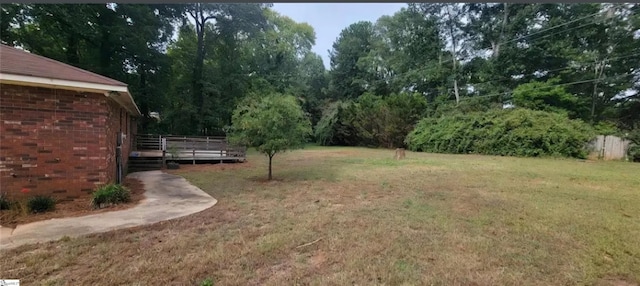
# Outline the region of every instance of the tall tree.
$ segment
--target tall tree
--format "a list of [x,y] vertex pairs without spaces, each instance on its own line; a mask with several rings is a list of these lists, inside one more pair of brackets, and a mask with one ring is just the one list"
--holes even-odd
[[300,97],[302,100],[302,106],[309,115],[312,123],[314,126],[319,121],[322,114],[322,104],[326,98],[326,90],[328,86],[328,75],[321,57],[313,52],[309,52],[301,59],[299,67],[299,85],[301,86]]
[[0,41],[5,44],[14,45],[18,37],[16,34],[16,29],[13,28],[25,22],[26,20],[24,16],[24,10],[27,9],[24,4],[2,4],[0,7]]
[[329,54],[331,63],[330,78],[330,92],[332,97],[336,99],[356,98],[362,94],[370,88],[370,84],[371,74],[357,64],[361,58],[366,57],[371,50],[374,39],[373,23],[362,21],[353,24],[342,30],[333,47]]
[[437,88],[444,84],[444,74],[442,68],[438,64],[438,59],[444,46],[439,34],[437,23],[434,18],[425,18],[422,14],[404,8],[392,16],[383,16],[375,23],[375,29],[377,41],[369,56],[372,62],[377,63],[372,67],[372,72],[378,72],[380,77],[390,84],[390,92],[414,91],[426,96],[430,102],[437,96]]
[[127,82],[143,114],[147,115],[150,110],[159,107],[166,80],[168,64],[164,55],[164,47],[173,33],[173,23],[178,12],[174,5],[105,4],[60,4],[50,5],[35,4],[9,6],[15,11],[13,20],[3,19],[10,23],[11,44],[19,45],[32,52],[110,77]]
[[316,38],[314,29],[308,23],[297,23],[290,18],[282,15],[270,9],[265,9],[265,15],[267,22],[267,27],[264,32],[252,37],[246,46],[252,70],[256,76],[264,78],[277,92],[289,92],[296,88],[300,93],[299,79],[302,60],[310,53]]
[[468,3],[467,6],[469,21],[463,28],[470,45],[470,53],[473,57],[463,68],[463,78],[466,82],[468,88],[472,88],[477,95],[486,94],[494,94],[499,95],[488,98],[488,102],[494,102],[500,105],[507,99],[502,94],[533,78],[527,77],[515,79],[511,76],[523,74],[522,65],[531,60],[531,55],[517,47],[520,38],[526,40],[528,27],[535,25],[535,16],[537,12],[537,4],[487,3]]
[[609,117],[610,111],[617,104],[619,96],[623,96],[626,90],[633,87],[633,74],[637,72],[640,65],[640,55],[637,51],[640,41],[635,33],[640,28],[632,22],[634,5],[618,4],[614,5],[596,4],[558,4],[543,6],[541,10],[548,15],[550,20],[542,24],[542,29],[561,25],[565,26],[555,30],[551,33],[530,39],[530,46],[544,55],[538,61],[529,64],[531,70],[542,71],[540,78],[560,77],[563,83],[569,84],[567,90],[576,95],[581,103],[581,118],[594,124]]
[[[197,39],[195,61],[193,65],[192,87],[191,89],[195,105],[198,109],[198,113],[204,113],[205,103],[205,94],[203,90],[204,85],[203,76],[204,63],[206,54],[206,41],[214,41],[205,35],[215,37],[220,32],[230,33],[233,38],[242,33],[246,33],[250,34],[263,28],[265,24],[263,9],[270,5],[256,3],[234,4],[210,3],[196,3],[187,5],[186,12],[195,23],[195,33]],[[200,133],[208,133],[208,129],[202,120],[195,120]],[[210,23],[212,33],[207,33],[207,29]]]
[[452,67],[452,75],[453,87],[456,103],[460,102],[460,93],[458,83],[460,59],[465,56],[465,39],[463,31],[463,24],[462,20],[467,14],[466,7],[459,3],[410,3],[409,6],[413,11],[421,12],[425,17],[433,19],[438,19],[438,24],[440,31],[440,35],[445,37],[451,57]]

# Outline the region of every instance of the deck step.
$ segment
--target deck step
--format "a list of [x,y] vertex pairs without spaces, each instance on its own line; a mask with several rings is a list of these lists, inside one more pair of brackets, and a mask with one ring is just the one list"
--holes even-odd
[[130,173],[134,172],[143,171],[160,170],[163,166],[163,162],[162,157],[129,157],[128,163],[128,167],[127,171]]

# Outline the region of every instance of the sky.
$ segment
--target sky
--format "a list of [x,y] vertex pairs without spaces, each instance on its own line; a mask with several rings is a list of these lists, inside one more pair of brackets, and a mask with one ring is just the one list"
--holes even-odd
[[305,22],[311,25],[314,29],[316,33],[316,44],[313,48],[313,51],[322,57],[325,66],[328,70],[330,64],[329,59],[329,51],[342,30],[350,25],[359,21],[369,21],[374,23],[380,17],[384,15],[391,15],[398,11],[403,7],[406,7],[406,3],[275,3],[272,8],[281,14],[287,16],[300,23]]

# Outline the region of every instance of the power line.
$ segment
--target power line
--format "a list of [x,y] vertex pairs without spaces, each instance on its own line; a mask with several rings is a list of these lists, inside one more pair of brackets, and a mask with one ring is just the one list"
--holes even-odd
[[[617,7],[622,7],[624,4],[617,4],[605,9],[601,10],[595,13],[582,17],[540,30],[530,33],[526,35],[510,39],[497,44],[501,45],[517,41],[562,27],[586,19],[590,18],[608,11]],[[542,39],[554,35],[588,26],[604,20],[605,19],[595,19],[592,21],[576,26],[571,27],[537,38],[538,39]],[[549,86],[546,87],[553,87],[571,85],[598,81],[603,79],[592,79],[588,80],[568,83]],[[498,82],[501,81],[510,80],[508,77],[503,79],[474,83],[470,83],[470,85],[479,85]],[[582,67],[583,65],[576,67],[567,67],[545,71],[542,71],[548,73],[571,69],[576,69]],[[508,94],[509,92],[498,93],[479,96],[463,97],[461,99],[496,96],[497,95]],[[639,55],[639,53],[629,55],[616,57],[607,59],[608,60],[613,60],[626,58]],[[447,63],[451,62],[456,58],[452,58],[441,63]],[[427,89],[438,92],[441,89],[435,88]],[[624,74],[623,76],[628,76],[631,74]],[[619,76],[612,78],[618,78]],[[535,73],[530,75],[535,75]]]
[[[499,45],[512,42],[514,41],[518,41],[531,36],[534,35],[560,27],[585,19],[592,17],[593,17],[606,11],[607,10],[602,10],[604,11],[599,11],[595,13],[576,19],[554,26],[534,32],[529,34],[500,43]],[[618,6],[620,5],[619,3]]]
[[[586,65],[581,65],[576,67],[572,66],[555,69],[543,71],[540,72],[543,72],[550,73],[560,71],[573,69],[577,69],[585,66],[589,66],[589,64],[584,64]],[[502,78],[504,79],[500,79],[488,81],[471,83],[467,83],[467,85],[481,85],[489,83],[493,83],[500,82],[506,80],[511,80],[508,78]],[[609,58],[607,60],[609,61],[622,59],[636,56],[640,56],[640,52],[628,55]],[[535,72],[527,75],[531,76],[535,76]]]
[[[606,12],[608,10],[602,10],[595,13],[576,19],[572,20],[553,26],[522,36],[504,41],[498,43],[496,46],[498,46],[527,38],[533,35],[539,34],[560,27],[595,16],[602,13]],[[564,32],[572,30],[593,24],[599,21],[601,19],[595,19],[592,22],[581,25],[583,26],[574,27],[562,30],[552,34],[553,35]],[[617,7],[622,7],[624,4],[615,4],[610,9]],[[446,63],[453,62],[454,59],[450,59],[441,63]],[[454,58],[457,55],[453,55]],[[544,37],[551,36],[548,35]]]
[[[633,74],[622,74],[617,76],[605,78],[601,78],[593,79],[578,81],[567,83],[539,87],[543,89],[564,86],[574,85],[578,84],[594,82],[598,81],[602,81],[606,79],[616,79],[621,78],[627,76],[633,76]],[[459,99],[464,100],[478,98],[489,97],[501,95],[507,95],[512,92],[498,92],[500,93],[486,94],[488,95],[470,96],[462,97]]]
[[[514,80],[506,77],[505,78],[487,81],[466,83],[466,85],[476,86],[489,84],[494,83],[501,83],[507,81]],[[591,63],[587,63],[584,65],[576,66],[572,66],[543,71],[539,71],[542,72],[551,73],[565,70],[578,69],[582,67],[589,66]],[[640,56],[640,52],[628,55],[609,58],[607,60],[609,61],[622,59],[636,56]],[[440,92],[439,88],[428,88],[422,90],[426,91]],[[537,76],[534,74],[538,72],[538,71],[525,75],[532,76]],[[479,97],[477,96],[470,96],[473,97]],[[461,97],[464,98],[470,98],[468,97]],[[626,76],[627,74],[623,75]]]

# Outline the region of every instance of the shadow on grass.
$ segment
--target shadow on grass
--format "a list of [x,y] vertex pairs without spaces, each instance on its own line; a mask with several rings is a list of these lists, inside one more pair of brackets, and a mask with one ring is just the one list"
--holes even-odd
[[[297,166],[294,168],[289,168],[280,170],[275,168],[273,171],[273,179],[270,181],[281,182],[289,182],[312,181],[327,181],[334,182],[339,180],[339,175],[341,167],[331,166]],[[267,178],[269,176],[266,169],[263,174],[258,175],[254,172],[251,176],[246,177],[247,180],[255,182],[267,183],[270,182]]]

